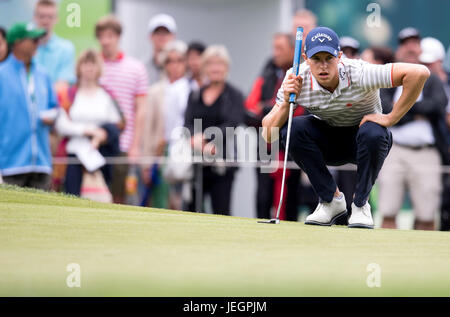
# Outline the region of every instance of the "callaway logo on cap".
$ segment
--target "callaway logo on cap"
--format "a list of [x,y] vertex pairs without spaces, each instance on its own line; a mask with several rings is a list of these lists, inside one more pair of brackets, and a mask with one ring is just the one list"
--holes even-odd
[[311,38],[311,41],[315,41],[316,39],[320,41],[320,42],[324,42],[325,39],[329,40],[327,41],[332,41],[332,38],[327,34],[323,33],[319,33],[317,34]]
[[310,58],[315,54],[321,52],[327,52],[333,55],[333,56],[337,56],[340,49],[339,42],[339,38],[335,32],[331,29],[326,27],[316,27],[308,33],[305,42],[305,52],[308,58]]

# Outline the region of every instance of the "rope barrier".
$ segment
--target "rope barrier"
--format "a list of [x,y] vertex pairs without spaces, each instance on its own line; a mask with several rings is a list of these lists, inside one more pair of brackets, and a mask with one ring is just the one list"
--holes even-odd
[[[197,164],[201,164],[205,166],[243,167],[264,168],[274,168],[278,166],[282,168],[284,161],[272,161],[269,163],[255,160],[243,161],[235,161],[215,160],[214,162],[210,162],[203,160],[195,160],[195,159],[190,162]],[[132,165],[137,164],[148,165],[153,164],[164,165],[168,163],[168,158],[161,156],[157,157],[149,156],[144,157],[138,157],[134,158],[124,157],[105,157],[106,163],[110,165]],[[80,164],[80,161],[75,157],[53,157],[53,165],[69,165]],[[419,165],[422,170],[434,171],[438,170],[444,174],[450,174],[450,166],[432,166],[425,164]],[[344,171],[357,171],[356,165],[352,164],[346,164],[341,166],[328,166],[329,170]],[[300,167],[293,161],[287,161],[287,169],[300,169]]]

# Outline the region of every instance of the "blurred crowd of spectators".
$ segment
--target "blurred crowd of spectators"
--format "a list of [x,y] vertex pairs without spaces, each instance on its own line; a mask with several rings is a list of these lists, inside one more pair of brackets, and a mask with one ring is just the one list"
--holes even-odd
[[[213,213],[229,214],[232,188],[237,167],[192,165],[192,175],[184,179],[171,179],[164,164],[139,158],[167,157],[178,142],[174,132],[178,127],[185,127],[192,133],[188,143],[194,152],[215,154],[215,141],[204,131],[210,127],[218,127],[226,135],[225,128],[243,125],[260,127],[263,116],[270,111],[287,70],[292,66],[296,26],[304,26],[304,36],[318,24],[317,17],[310,11],[302,9],[293,16],[291,33],[275,33],[272,38],[272,52],[247,95],[227,81],[232,59],[224,45],[207,45],[199,41],[187,44],[177,38],[177,23],[169,14],[159,14],[151,18],[148,24],[149,39],[153,50],[150,58],[144,63],[124,53],[119,44],[122,31],[121,22],[112,15],[101,18],[93,31],[100,46],[100,52],[86,50],[75,60],[75,49],[70,40],[58,37],[53,31],[57,18],[58,7],[53,0],[39,0],[35,8],[33,22],[15,24],[8,30],[0,29],[0,172],[3,182],[48,190],[64,191],[70,194],[119,203],[204,212],[204,195],[210,195]],[[415,105],[403,119],[392,128],[394,144],[379,177],[378,209],[383,216],[383,227],[396,228],[396,216],[404,204],[405,191],[409,193],[417,229],[435,229],[435,216],[440,215],[441,230],[450,230],[450,176],[441,172],[440,166],[449,165],[450,111],[450,83],[448,74],[444,69],[445,49],[440,41],[432,37],[422,38],[419,30],[408,26],[398,34],[398,48],[394,51],[388,47],[369,47],[363,50],[357,40],[343,34],[339,42],[346,58],[360,58],[370,63],[382,64],[394,62],[423,63],[432,73]],[[281,212],[281,219],[296,221],[300,205],[314,207],[318,200],[301,170],[288,170],[284,202]],[[280,197],[281,169],[271,173],[262,173],[257,169],[257,185],[255,204],[258,218],[271,218]],[[356,172],[340,171],[335,173],[339,188],[350,198],[356,183]],[[389,112],[401,93],[400,88],[381,89],[380,96],[384,112]],[[53,157],[76,158],[78,163],[52,165]],[[108,164],[104,157],[128,158],[128,163]],[[202,119],[202,131],[196,131],[193,124],[196,119]],[[294,115],[304,115],[305,111],[299,106]],[[281,151],[276,156],[282,161],[285,154]]]

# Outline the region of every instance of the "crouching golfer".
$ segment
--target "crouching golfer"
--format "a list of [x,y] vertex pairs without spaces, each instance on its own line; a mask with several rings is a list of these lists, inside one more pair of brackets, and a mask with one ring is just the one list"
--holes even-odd
[[[352,205],[351,215],[348,221],[348,227],[373,228],[373,222],[368,197],[392,144],[392,136],[387,128],[395,124],[413,106],[430,74],[425,66],[413,64],[397,63],[382,65],[373,65],[360,60],[341,58],[338,35],[331,29],[324,27],[317,27],[307,35],[305,43],[304,63],[300,65],[299,76],[292,75],[292,69],[288,71],[282,85],[277,94],[276,104],[263,120],[263,135],[267,142],[274,142],[279,135],[271,135],[271,128],[276,127],[280,128],[281,143],[285,145],[287,133],[287,120],[289,113],[289,94],[296,93],[296,104],[304,107],[311,115],[293,118],[290,139],[289,154],[308,176],[312,185],[320,200],[316,210],[306,218],[306,224],[331,226],[338,217],[346,215],[346,203],[344,195],[339,190],[326,165],[342,165],[348,163],[357,164],[357,183]],[[382,114],[379,89],[403,85],[403,93],[389,114]]]

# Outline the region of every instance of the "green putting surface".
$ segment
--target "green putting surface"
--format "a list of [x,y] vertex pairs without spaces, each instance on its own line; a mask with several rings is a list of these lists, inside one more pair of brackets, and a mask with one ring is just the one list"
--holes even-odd
[[[257,223],[255,219],[241,218],[95,203],[83,199],[0,185],[0,296],[450,296],[450,232],[349,229],[341,226],[325,227],[307,226],[301,223],[283,222],[277,225]],[[69,288],[65,282],[70,273],[66,267],[71,263],[79,263],[81,287]],[[367,280],[377,283],[381,287],[368,287]],[[374,266],[380,270],[371,271]]]

